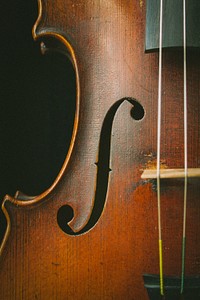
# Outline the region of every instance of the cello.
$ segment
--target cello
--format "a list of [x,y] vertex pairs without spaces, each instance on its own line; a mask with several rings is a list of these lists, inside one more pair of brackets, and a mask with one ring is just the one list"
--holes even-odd
[[38,0],[39,15],[33,29],[33,38],[41,40],[42,51],[60,51],[71,58],[76,74],[76,112],[70,147],[63,165],[53,184],[40,195],[33,197],[19,192],[13,197],[6,194],[2,206],[8,225],[0,250],[0,276],[1,282],[0,299],[134,299],[200,299],[200,249],[199,232],[200,228],[199,181],[200,172],[199,165],[199,99],[200,69],[198,29],[199,1],[147,1],[121,1],[62,0],[50,1]]

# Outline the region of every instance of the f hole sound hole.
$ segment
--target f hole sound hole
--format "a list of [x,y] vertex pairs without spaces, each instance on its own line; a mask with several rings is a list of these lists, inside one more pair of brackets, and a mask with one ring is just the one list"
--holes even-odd
[[145,112],[143,106],[138,102],[134,101],[134,105],[130,112],[131,116],[134,120],[139,121],[143,119],[145,114]]
[[112,127],[114,118],[117,111],[123,102],[127,102],[132,103],[133,107],[131,115],[134,120],[141,120],[144,116],[144,109],[138,101],[133,98],[123,98],[115,102],[110,108],[107,113],[103,122],[101,131],[100,135],[98,151],[98,160],[95,164],[97,167],[97,171],[96,182],[94,185],[94,205],[89,219],[87,224],[78,232],[73,232],[73,231],[68,224],[74,217],[73,210],[69,205],[64,205],[58,210],[57,219],[58,224],[62,231],[70,235],[78,235],[82,234],[86,232],[95,226],[100,218],[105,204],[108,186],[109,179],[109,175],[111,171],[110,164],[111,140]]
[[65,229],[64,232],[67,231],[68,233],[72,233],[72,231],[68,224],[73,218],[74,217],[74,213],[72,207],[68,205],[64,205],[60,207],[57,214],[57,222],[60,228]]

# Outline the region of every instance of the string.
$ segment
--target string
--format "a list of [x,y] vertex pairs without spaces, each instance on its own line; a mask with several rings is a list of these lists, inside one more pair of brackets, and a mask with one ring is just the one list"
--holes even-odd
[[158,215],[158,224],[159,244],[159,259],[160,279],[160,291],[161,295],[164,295],[164,285],[163,274],[163,270],[162,239],[161,218],[160,189],[160,157],[161,149],[160,151],[161,141],[161,114],[162,98],[161,94],[162,90],[162,41],[163,13],[163,0],[160,0],[160,19],[159,40],[159,64],[158,85],[158,109],[157,140],[157,195]]
[[187,161],[188,163],[187,152],[187,73],[186,66],[187,68],[186,59],[186,2],[187,1],[183,0],[183,46],[184,66],[184,202],[183,223],[183,227],[182,248],[182,261],[181,282],[181,294],[183,293],[184,289],[185,268],[185,258],[186,238],[186,222],[187,202],[187,186],[188,172],[188,168]]
[[[164,290],[163,267],[162,233],[161,220],[161,215],[160,176],[160,156],[161,152],[160,148],[161,144],[161,122],[162,92],[162,38],[163,16],[163,0],[160,0],[160,18],[159,41],[159,58],[158,93],[158,114],[157,137],[157,189],[158,211],[158,222],[159,244],[159,258],[160,280],[160,291],[161,295],[164,295]],[[183,224],[182,251],[182,259],[181,282],[181,295],[184,290],[185,268],[185,260],[186,238],[186,234],[187,196],[188,167],[187,142],[187,80],[186,47],[186,2],[187,1],[183,0],[183,41],[184,63],[184,201]]]

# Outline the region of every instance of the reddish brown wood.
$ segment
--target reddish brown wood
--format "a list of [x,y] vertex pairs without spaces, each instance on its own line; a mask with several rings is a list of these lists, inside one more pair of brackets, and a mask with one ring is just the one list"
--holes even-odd
[[[0,299],[42,299],[96,299],[148,299],[142,277],[144,273],[159,273],[158,256],[157,208],[156,193],[152,182],[140,179],[144,169],[153,167],[156,163],[157,86],[158,70],[158,53],[144,54],[145,1],[133,0],[100,1],[84,0],[60,0],[50,1],[39,0],[40,15],[33,32],[35,38],[44,40],[48,37],[54,38],[70,53],[76,70],[77,78],[77,110],[71,146],[64,165],[53,185],[42,194],[34,198],[27,199],[19,195],[16,199],[6,195],[3,205],[3,209],[8,221],[8,229],[1,247],[0,276],[1,285]],[[178,52],[164,52],[163,86],[162,163],[165,168],[183,168],[183,105],[182,54]],[[74,231],[79,232],[87,223],[93,209],[93,202],[96,186],[97,165],[101,128],[108,111],[117,101],[126,97],[136,98],[144,106],[145,114],[143,120],[137,121],[130,117],[131,104],[125,100],[118,109],[112,126],[110,167],[111,169],[105,206],[102,214],[95,227],[82,235],[72,236],[63,232],[57,224],[57,214],[60,207],[68,203],[74,210],[74,218],[69,224]],[[181,247],[183,200],[183,180],[170,180],[162,184],[162,216],[165,275],[181,275]],[[189,138],[189,157],[188,168],[199,168],[199,155],[200,141],[199,137],[200,61],[197,53],[188,53],[188,66]],[[189,184],[187,235],[186,275],[199,275],[200,253],[200,244],[199,233],[200,227],[199,182],[192,179]]]

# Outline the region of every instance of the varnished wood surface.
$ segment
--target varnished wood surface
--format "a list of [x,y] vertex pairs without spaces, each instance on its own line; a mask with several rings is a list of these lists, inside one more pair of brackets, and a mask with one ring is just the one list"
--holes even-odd
[[[17,299],[85,299],[121,299],[148,300],[142,277],[144,273],[159,273],[158,255],[157,205],[155,188],[150,181],[141,180],[141,175],[144,169],[154,166],[156,162],[157,87],[158,65],[158,53],[144,54],[145,32],[145,1],[117,1],[68,0],[46,1],[40,0],[39,5],[39,18],[34,28],[34,38],[53,37],[65,47],[73,59],[77,80],[77,110],[71,147],[61,171],[52,186],[42,194],[31,200],[17,199],[6,196],[3,206],[9,225],[1,250],[0,271],[1,288],[0,299],[10,300]],[[164,106],[162,127],[163,129],[161,153],[162,165],[168,168],[183,168],[183,108],[182,55],[178,52],[164,52],[163,96]],[[176,181],[171,181],[162,188],[162,201],[164,257],[164,274],[180,276],[181,268],[181,245],[183,202],[183,184]],[[200,67],[199,56],[193,52],[188,57],[188,94],[189,108],[188,167],[199,168],[199,77]],[[99,169],[103,168],[99,160],[99,143],[105,116],[109,116],[106,125],[109,130],[112,124],[109,170],[109,176],[105,206],[101,215],[94,227],[80,235],[78,233],[85,228],[93,209],[95,193],[97,186],[96,177]],[[199,186],[198,181],[191,181],[189,188],[188,204],[186,273],[199,275],[200,253],[199,231],[200,227]],[[73,232],[66,234],[58,227],[57,214],[62,205],[70,205],[73,209],[74,216],[69,224]],[[146,115],[138,122],[131,117],[130,112],[133,107],[127,97],[135,98],[143,107]],[[121,101],[111,125],[112,109],[121,98]],[[105,144],[100,148],[103,152]],[[102,154],[107,157],[107,153]]]
[[[1,122],[0,131],[0,165],[1,169],[0,176],[0,207],[2,203],[5,194],[15,195],[16,191],[19,190],[29,195],[38,195],[50,186],[59,172],[66,155],[70,139],[71,131],[73,127],[73,114],[75,99],[75,83],[72,66],[66,58],[56,53],[50,53],[41,56],[40,43],[33,40],[32,33],[32,27],[38,15],[38,5],[37,0],[27,0],[12,1],[3,1],[0,6],[1,15],[0,26],[1,45],[0,52],[0,118]],[[4,231],[6,226],[5,219],[1,209],[0,210],[0,243],[2,240]]]

